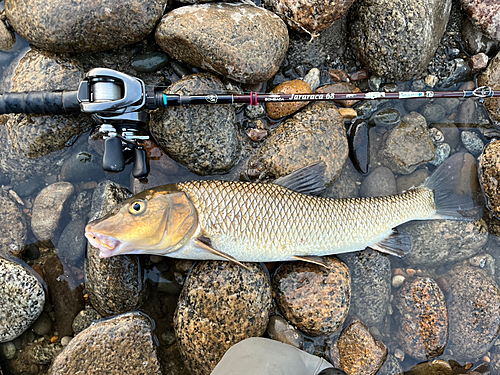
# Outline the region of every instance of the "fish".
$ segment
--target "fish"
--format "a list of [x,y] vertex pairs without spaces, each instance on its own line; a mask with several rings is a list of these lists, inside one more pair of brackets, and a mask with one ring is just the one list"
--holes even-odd
[[411,236],[395,229],[398,225],[414,220],[447,219],[468,220],[464,213],[474,207],[471,197],[455,193],[464,162],[464,154],[455,154],[438,167],[423,185],[395,195],[377,197],[337,199],[317,196],[324,188],[323,175],[326,167],[324,163],[317,163],[294,172],[271,183],[207,180],[181,182],[148,189],[120,203],[104,217],[88,223],[85,229],[85,235],[91,245],[100,250],[100,257],[105,258],[122,254],[147,254],[194,260],[228,260],[245,267],[243,262],[303,261],[326,265],[323,256],[362,250],[369,247],[385,253],[401,257],[408,253],[412,246]]

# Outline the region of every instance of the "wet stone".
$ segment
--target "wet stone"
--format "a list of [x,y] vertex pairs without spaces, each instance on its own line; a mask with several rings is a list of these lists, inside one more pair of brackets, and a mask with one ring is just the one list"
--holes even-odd
[[17,350],[13,342],[9,341],[0,345],[0,352],[3,357],[7,360],[11,360],[12,359],[16,356],[16,352]]
[[448,292],[449,335],[450,343],[448,347],[453,353],[456,360],[464,360],[477,358],[487,353],[492,346],[500,330],[500,291],[495,281],[489,277],[485,271],[476,267],[458,266],[450,272],[447,280]]
[[404,374],[413,375],[450,375],[454,374],[453,370],[449,363],[441,359],[432,361],[418,364],[413,367],[408,371]]
[[297,330],[282,317],[278,315],[274,315],[270,317],[269,322],[267,329],[267,333],[269,338],[285,343],[289,344],[298,348],[302,349],[304,345],[304,341],[301,333]]
[[[362,91],[353,84],[345,82],[336,83],[323,86],[317,89],[315,93],[359,93]],[[359,101],[357,100],[334,100],[335,103],[340,106],[347,107],[351,107]]]
[[215,3],[211,4],[192,5],[178,8],[166,14],[162,19],[156,30],[156,41],[169,56],[225,77],[244,83],[260,83],[266,81],[276,74],[285,57],[289,41],[286,25],[278,16],[262,8],[247,4],[240,4]]
[[250,271],[229,262],[219,261],[204,261],[196,264],[185,283],[179,299],[174,318],[174,327],[179,347],[186,366],[191,373],[208,375],[229,348],[238,342],[250,337],[259,337],[264,333],[268,324],[272,300],[268,276],[258,264],[252,263],[246,263]]
[[43,341],[43,342],[30,345],[28,349],[30,358],[33,363],[40,365],[47,365],[51,363],[63,349],[62,345],[58,343],[52,343],[48,341]]
[[465,49],[470,55],[474,55],[480,53],[485,53],[492,57],[500,48],[500,42],[489,38],[483,34],[477,26],[473,24],[474,23],[468,18],[463,22],[461,31],[462,43]]
[[72,327],[75,335],[79,334],[81,332],[87,328],[93,323],[101,319],[102,317],[97,311],[90,307],[88,307],[79,312],[76,316],[73,321]]
[[398,374],[403,373],[403,370],[401,365],[399,361],[394,355],[390,354],[389,353],[387,359],[384,363],[377,374],[380,375],[394,375]]
[[71,265],[80,268],[82,268],[85,255],[86,245],[86,240],[83,234],[85,231],[85,227],[88,221],[84,219],[77,219],[77,220],[69,222],[62,232],[59,238],[56,249],[59,257],[65,260]]
[[157,71],[161,69],[167,65],[169,61],[168,55],[162,52],[149,52],[147,53],[134,55],[131,60],[131,65],[136,71],[146,73],[152,73]]
[[322,196],[336,198],[353,198],[358,197],[359,190],[362,178],[360,174],[355,168],[350,158],[348,158],[342,170],[340,175],[334,182],[325,192]]
[[487,37],[500,41],[500,20],[498,16],[500,12],[500,3],[493,0],[461,0],[463,8],[474,24],[476,24]]
[[58,357],[53,362],[48,374],[53,375],[67,375],[79,373],[94,374],[100,373],[137,375],[142,374],[162,374],[158,357],[150,319],[137,312],[132,312],[101,321],[91,326],[73,338]]
[[[271,119],[278,119],[289,115],[296,112],[301,108],[307,105],[310,102],[277,102],[275,103],[271,102],[266,102],[266,107],[267,113]],[[308,93],[312,93],[310,85],[302,80],[299,79],[291,81],[286,81],[277,86],[269,92],[272,94],[285,94]]]
[[[489,64],[486,70],[478,76],[478,86],[487,86],[491,87],[491,89],[496,91],[500,90],[500,52],[496,56],[491,59]],[[485,106],[489,113],[496,121],[500,121],[500,98],[496,97],[497,98],[487,98],[485,101]]]
[[498,217],[500,217],[500,188],[499,184],[500,178],[500,141],[495,141],[488,144],[485,148],[479,160],[479,172],[480,180],[487,202],[488,208]]
[[446,113],[445,109],[441,106],[438,104],[431,103],[433,104],[429,104],[425,105],[421,111],[421,113],[425,118],[428,124],[437,123],[441,121],[444,117]]
[[16,263],[0,258],[0,299],[2,302],[0,305],[0,343],[10,341],[22,334],[41,314],[45,301],[45,293],[43,287],[39,282],[27,269]]
[[346,264],[336,257],[325,257],[331,268],[329,269],[318,265],[302,262],[285,263],[277,271],[273,280],[273,291],[278,305],[282,314],[289,322],[308,335],[314,336],[323,335],[331,335],[340,329],[347,316],[349,310],[351,298],[351,279],[349,269]]
[[396,331],[395,335],[399,346],[403,351],[418,360],[425,361],[438,356],[443,353],[448,341],[448,315],[445,298],[441,290],[435,281],[429,278],[415,277],[406,281],[396,294],[393,301]]
[[417,169],[416,171],[408,175],[404,175],[397,178],[396,182],[397,186],[397,190],[400,195],[403,192],[408,190],[413,187],[417,187],[423,184],[428,177],[432,174],[426,169]]
[[397,193],[396,182],[394,175],[390,169],[386,167],[378,167],[370,172],[365,178],[362,183],[360,188],[359,195],[361,197],[371,197],[392,195]]
[[0,221],[2,224],[3,234],[0,238],[0,254],[17,256],[21,256],[25,244],[27,239],[27,227],[25,218],[18,204],[12,199],[6,195],[0,193]]
[[475,74],[485,69],[487,66],[489,58],[488,57],[485,53],[478,53],[480,54],[473,55],[468,62],[469,66],[470,67],[473,74]]
[[102,159],[96,155],[85,151],[81,151],[67,159],[61,168],[60,177],[61,180],[71,182],[77,182],[98,181],[104,178],[105,174],[102,168]]
[[47,313],[43,312],[42,313],[32,326],[31,328],[33,332],[40,336],[48,335],[50,333],[52,326],[52,322],[50,318]]
[[440,143],[435,146],[435,156],[433,160],[429,162],[436,166],[438,166],[444,162],[449,156],[451,152],[451,147],[446,143]]
[[337,346],[340,354],[340,368],[348,374],[365,375],[372,374],[376,374],[387,358],[388,350],[384,344],[373,337],[366,326],[360,321],[355,321],[343,330],[337,342]]
[[470,131],[462,131],[461,133],[461,137],[462,143],[469,153],[470,153],[475,156],[479,156],[482,152],[484,147],[484,144],[480,137],[474,132]]
[[329,186],[339,175],[348,155],[348,144],[342,117],[334,104],[326,102],[317,102],[309,104],[291,118],[279,124],[275,131],[270,135],[265,144],[259,151],[257,157],[263,164],[268,173],[276,177],[287,175],[296,170],[312,163],[322,161],[326,163],[325,182]]
[[[238,161],[240,157],[240,144],[235,126],[236,118],[234,105],[208,105],[206,106],[183,106],[153,111],[151,115],[150,128],[158,143],[173,159],[187,167],[191,171],[200,175],[221,174],[227,173]],[[219,94],[226,91],[224,86],[218,78],[209,74],[198,74],[185,77],[167,88],[166,93],[190,95],[215,93]]]
[[401,121],[401,117],[400,113],[397,109],[393,108],[387,108],[379,111],[373,114],[369,121],[375,126],[394,126],[399,125]]
[[2,20],[0,20],[0,50],[3,51],[7,51],[11,50],[14,46],[16,42],[15,34],[7,28],[6,23]]

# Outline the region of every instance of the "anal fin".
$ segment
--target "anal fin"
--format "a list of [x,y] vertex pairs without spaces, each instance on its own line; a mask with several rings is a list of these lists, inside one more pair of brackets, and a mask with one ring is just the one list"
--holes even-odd
[[383,253],[393,255],[401,258],[402,257],[410,252],[412,248],[412,239],[410,235],[404,232],[399,232],[394,228],[392,232],[387,239],[385,239],[374,245],[368,246],[371,248]]
[[199,239],[194,239],[194,246],[195,246],[200,249],[205,250],[213,254],[221,257],[226,259],[231,262],[232,262],[249,271],[251,271],[249,268],[239,261],[233,257],[221,251],[217,250],[211,246]]
[[326,260],[326,259],[320,256],[292,256],[291,259],[294,260],[302,261],[311,263],[319,265],[325,267],[325,268],[330,269],[331,267]]

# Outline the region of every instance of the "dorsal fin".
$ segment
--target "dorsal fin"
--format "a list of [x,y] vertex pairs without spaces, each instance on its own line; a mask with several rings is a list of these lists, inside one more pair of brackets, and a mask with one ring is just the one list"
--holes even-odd
[[326,168],[326,164],[321,161],[299,169],[285,176],[276,179],[273,183],[304,194],[313,195],[319,195],[326,190],[324,178]]

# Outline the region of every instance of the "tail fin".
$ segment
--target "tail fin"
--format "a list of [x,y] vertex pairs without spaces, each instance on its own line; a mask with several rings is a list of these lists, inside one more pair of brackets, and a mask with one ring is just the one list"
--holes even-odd
[[[439,166],[429,178],[424,182],[423,187],[433,190],[435,203],[437,212],[434,218],[439,219],[468,220],[474,220],[467,212],[477,208],[472,197],[472,192],[470,191],[465,195],[459,194],[459,185],[462,179],[464,173],[463,169],[466,164],[466,153],[456,153]],[[477,215],[476,211],[473,215]]]

